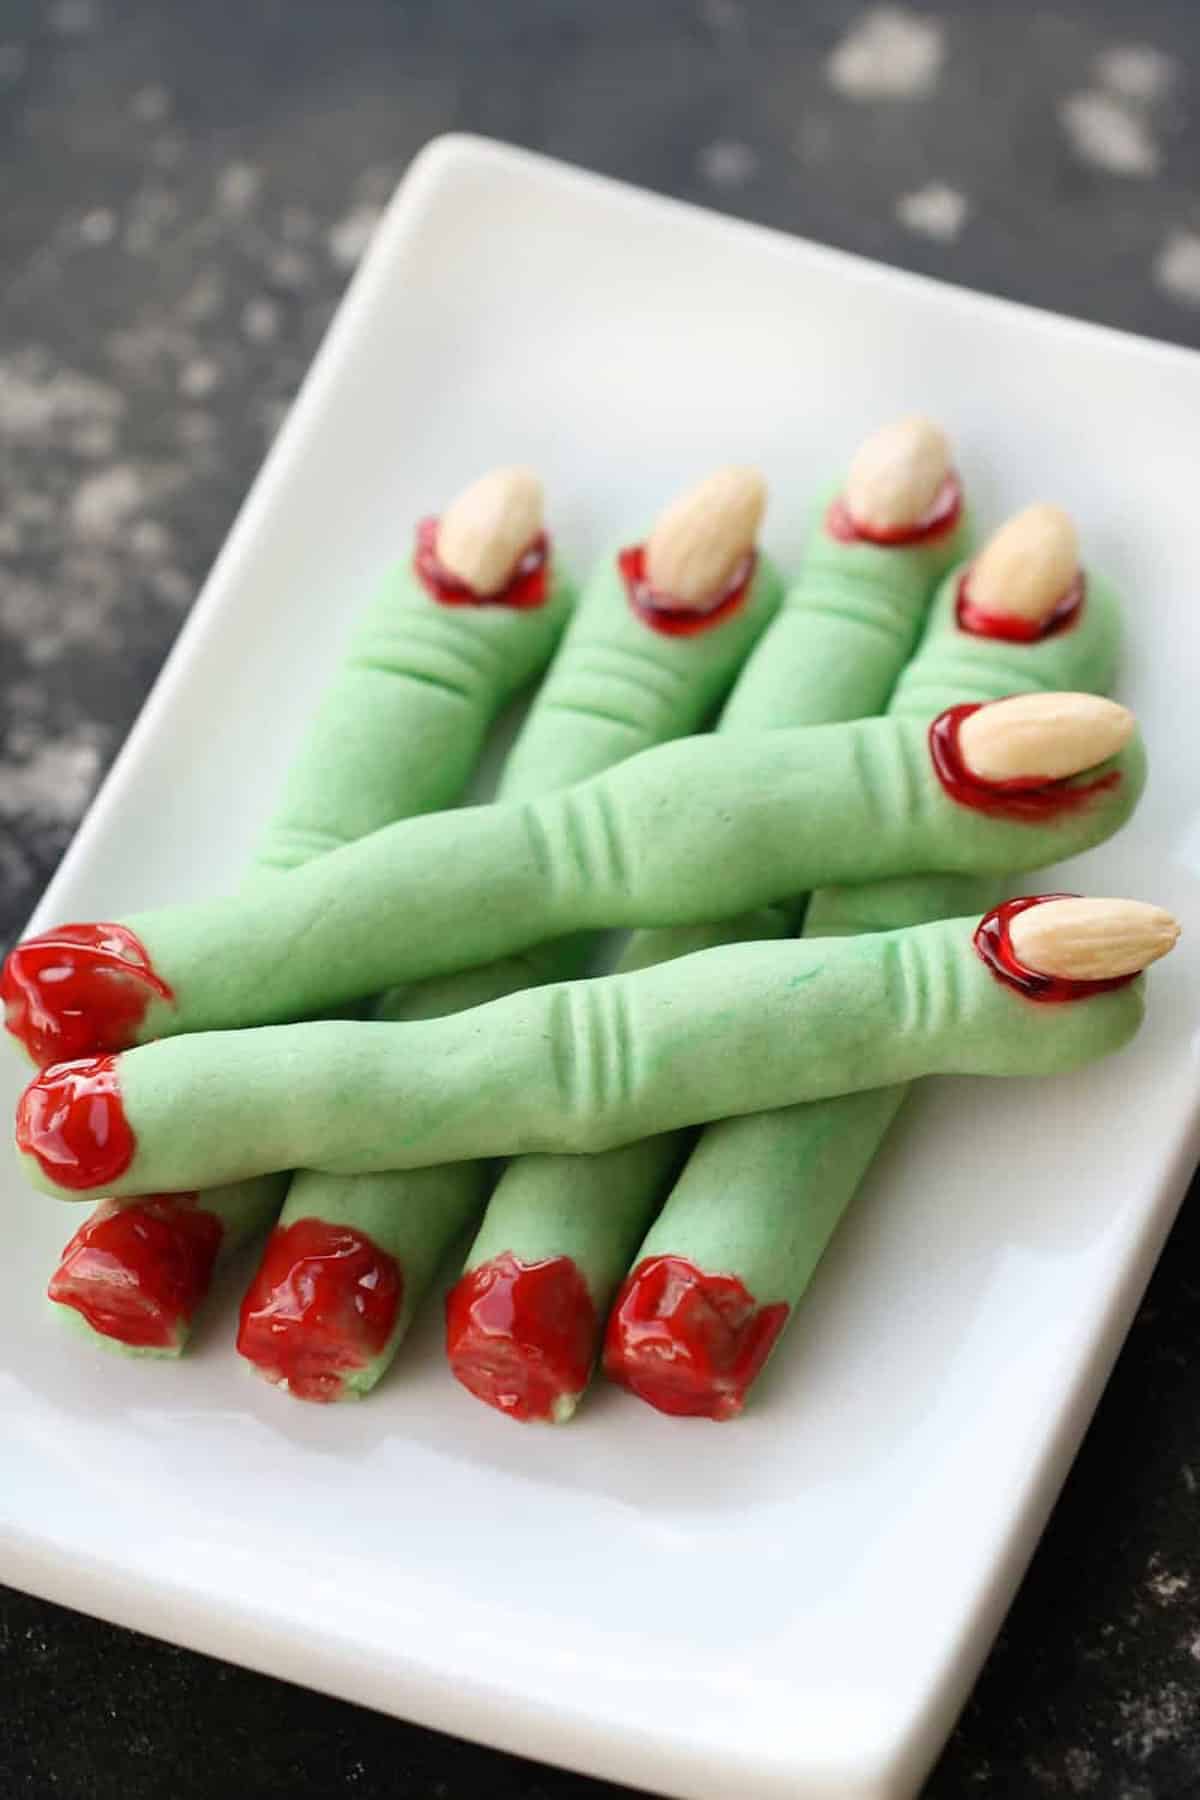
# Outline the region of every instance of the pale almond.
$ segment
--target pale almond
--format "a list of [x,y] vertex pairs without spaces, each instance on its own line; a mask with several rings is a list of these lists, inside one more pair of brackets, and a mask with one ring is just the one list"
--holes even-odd
[[1009,929],[1012,948],[1021,963],[1034,972],[1074,980],[1106,980],[1134,974],[1169,952],[1178,940],[1181,928],[1171,914],[1154,905],[1124,899],[1066,898],[1047,901],[1015,915]]
[[539,478],[528,468],[513,467],[493,469],[465,489],[440,515],[435,546],[439,563],[452,575],[483,596],[500,592],[510,582],[518,562],[543,527],[543,494]]
[[894,422],[876,431],[862,443],[849,465],[844,488],[844,499],[853,518],[864,525],[881,530],[897,530],[917,524],[930,510],[951,468],[951,450],[943,430],[930,419],[915,414]]
[[738,566],[755,546],[766,505],[767,491],[762,475],[752,468],[728,467],[713,473],[673,502],[659,517],[646,544],[645,569],[650,586],[683,609],[702,610],[718,599]]
[[1046,503],[1037,503],[1014,515],[989,539],[971,567],[969,581],[971,602],[983,612],[1034,621],[1045,619],[1062,600],[1078,574],[1078,539],[1072,519],[1062,508]]
[[1032,779],[1059,780],[1088,770],[1116,755],[1127,744],[1135,731],[1135,716],[1122,705],[1094,694],[1068,692],[1023,694],[984,705],[964,720],[959,733],[959,751],[969,771],[984,780]]

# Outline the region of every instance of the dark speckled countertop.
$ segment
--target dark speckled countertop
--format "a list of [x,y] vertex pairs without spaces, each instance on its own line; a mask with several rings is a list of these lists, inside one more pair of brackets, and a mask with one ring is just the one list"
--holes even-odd
[[[923,0],[915,8],[814,0],[0,0],[0,267],[0,940],[17,934],[154,678],[398,176],[426,138],[451,127],[477,130],[919,270],[1186,343],[1200,344],[1200,13],[1195,0]],[[928,1800],[1083,1795],[1125,1800],[1200,1796],[1200,1224],[1185,1209],[1000,1642],[927,1790]],[[582,1800],[617,1790],[378,1717],[0,1590],[0,1793],[8,1800],[339,1800]]]

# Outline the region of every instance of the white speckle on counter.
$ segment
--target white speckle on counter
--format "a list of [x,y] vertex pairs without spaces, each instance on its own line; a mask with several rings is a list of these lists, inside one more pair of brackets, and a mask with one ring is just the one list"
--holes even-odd
[[1165,97],[1178,79],[1178,66],[1174,58],[1156,47],[1145,45],[1113,46],[1099,54],[1094,64],[1097,81],[1112,93],[1134,103],[1149,104]]
[[933,182],[899,198],[895,209],[898,220],[909,229],[940,242],[949,242],[958,236],[969,214],[969,202],[964,194],[942,182]]
[[216,197],[219,210],[230,215],[240,215],[246,213],[256,202],[261,191],[262,181],[261,172],[253,165],[243,162],[235,162],[228,165],[222,172],[218,180]]
[[1085,1794],[1091,1792],[1100,1778],[1102,1770],[1098,1756],[1084,1747],[1075,1746],[1067,1749],[1063,1757],[1063,1768],[1072,1793]]
[[759,158],[754,149],[744,142],[729,140],[717,140],[706,145],[699,155],[699,167],[703,178],[713,186],[723,190],[739,188],[750,182],[759,170]]
[[148,184],[137,192],[130,207],[124,240],[126,248],[135,255],[142,255],[155,248],[163,230],[177,215],[178,205],[174,197],[163,186]]
[[894,6],[879,6],[865,14],[831,53],[827,65],[828,80],[837,91],[854,100],[921,97],[933,91],[945,56],[943,27],[934,19]]
[[79,224],[79,236],[82,242],[90,247],[98,247],[110,243],[116,234],[117,220],[115,213],[110,208],[96,208],[84,215]]
[[167,117],[171,108],[171,97],[168,90],[160,84],[152,84],[139,89],[131,101],[130,110],[134,118],[143,123],[150,124],[159,123]]
[[92,794],[100,764],[100,750],[93,732],[84,726],[74,735],[38,746],[25,760],[0,760],[0,800],[8,818],[27,814],[49,822],[72,822],[80,816]]
[[176,434],[181,445],[194,452],[208,448],[215,442],[219,434],[219,428],[216,420],[211,415],[196,409],[188,409],[180,413],[176,422]]
[[360,204],[355,206],[330,228],[327,238],[327,247],[331,258],[338,267],[349,270],[356,265],[367,248],[381,217],[382,209],[375,204]]
[[1174,1573],[1163,1568],[1160,1556],[1156,1552],[1150,1559],[1148,1567],[1147,1586],[1156,1600],[1165,1605],[1173,1604],[1191,1588],[1191,1577],[1186,1573]]
[[213,392],[221,382],[221,372],[217,363],[209,358],[196,357],[188,361],[180,371],[178,382],[179,393],[191,399],[204,398]]
[[55,441],[59,433],[87,421],[106,420],[115,422],[125,409],[120,392],[93,379],[62,367],[49,372],[44,357],[35,351],[0,359],[0,435],[8,440],[47,445]]
[[223,278],[216,270],[203,270],[195,277],[179,305],[180,316],[190,323],[196,324],[212,321],[220,312],[225,300],[225,288]]
[[151,562],[162,562],[170,556],[172,545],[170,532],[159,520],[143,519],[135,523],[129,533],[128,544],[132,553],[140,559]]
[[91,31],[96,21],[92,0],[55,0],[48,10],[48,23],[53,32],[64,37],[85,35]]
[[278,305],[265,295],[250,300],[244,307],[241,317],[242,330],[249,340],[256,343],[265,343],[274,339],[279,331],[280,313]]
[[1099,91],[1087,91],[1074,94],[1061,101],[1058,111],[1061,124],[1073,151],[1081,162],[1110,173],[1139,177],[1153,176],[1159,165],[1159,151],[1146,121],[1113,96]]
[[1173,299],[1192,306],[1200,306],[1200,235],[1185,231],[1174,231],[1170,235],[1155,261],[1154,274],[1157,285]]
[[192,602],[195,590],[192,579],[183,571],[170,565],[153,570],[152,583],[156,595],[171,607],[184,609]]
[[73,530],[86,539],[109,541],[118,535],[126,522],[145,503],[146,491],[142,478],[132,465],[117,463],[85,479],[77,489],[71,503],[70,518]]
[[313,278],[313,266],[310,258],[300,251],[286,246],[270,253],[267,262],[267,273],[271,281],[278,286],[291,290],[299,290],[310,284]]
[[1125,1725],[1115,1740],[1118,1747],[1142,1760],[1195,1729],[1200,1706],[1190,1691],[1178,1682],[1170,1681],[1158,1693],[1129,1697],[1118,1702]]

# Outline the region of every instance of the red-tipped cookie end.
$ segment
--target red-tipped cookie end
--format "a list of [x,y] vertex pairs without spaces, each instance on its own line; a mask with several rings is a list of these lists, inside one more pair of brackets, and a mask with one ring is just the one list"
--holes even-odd
[[185,1344],[196,1311],[208,1291],[223,1232],[219,1218],[197,1206],[197,1195],[150,1195],[127,1203],[108,1201],[96,1210],[69,1242],[48,1287],[49,1299],[80,1314],[94,1332],[131,1348],[177,1353]]
[[589,1378],[599,1332],[596,1310],[582,1275],[571,1258],[558,1257],[528,1265],[507,1251],[465,1274],[446,1297],[447,1355],[454,1377],[481,1401],[519,1421],[562,1421],[570,1415]]
[[0,969],[0,992],[6,1028],[39,1066],[129,1048],[136,1040],[139,1027],[152,1000],[172,1000],[171,990],[154,970],[144,946],[129,928],[113,923],[75,923],[62,926],[16,945]]
[[737,1415],[786,1321],[789,1309],[783,1302],[760,1306],[737,1277],[706,1273],[681,1257],[662,1256],[645,1259],[624,1282],[607,1324],[603,1364],[606,1375],[658,1410],[671,1415],[727,1420]]
[[308,1217],[274,1229],[241,1307],[237,1349],[265,1378],[300,1399],[322,1404],[337,1401],[353,1390],[352,1376],[383,1354],[398,1319],[403,1296],[403,1274],[397,1260],[356,1229]]
[[129,1168],[137,1142],[123,1110],[117,1058],[108,1054],[47,1066],[28,1086],[18,1102],[16,1121],[17,1149],[35,1158],[45,1177],[58,1188],[74,1191],[106,1188]]

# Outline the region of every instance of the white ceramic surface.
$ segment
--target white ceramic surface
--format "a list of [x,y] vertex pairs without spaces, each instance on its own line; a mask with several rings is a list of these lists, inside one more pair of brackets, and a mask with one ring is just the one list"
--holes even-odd
[[[305,1409],[254,1381],[231,1352],[230,1321],[240,1270],[191,1358],[173,1368],[93,1354],[49,1318],[40,1295],[57,1250],[81,1215],[0,1177],[0,1579],[87,1611],[443,1728],[692,1800],[852,1800],[912,1794],[950,1725],[1017,1583],[1138,1300],[1198,1150],[1194,1034],[1200,931],[1192,930],[1152,987],[1146,1032],[1111,1065],[1051,1084],[931,1083],[896,1131],[746,1418],[730,1426],[668,1420],[603,1389],[566,1431],[521,1429],[472,1402],[447,1376],[431,1315],[384,1391],[363,1408]],[[917,406],[950,426],[983,523],[1034,497],[1058,498],[1079,516],[1089,555],[1128,595],[1131,645],[1121,692],[1142,713],[1154,771],[1137,823],[1071,873],[1077,887],[1154,898],[1194,922],[1200,844],[1195,469],[1200,357],[942,286],[671,203],[478,140],[443,139],[412,168],[165,671],[37,915],[39,922],[110,914],[208,891],[238,870],[349,621],[380,565],[405,548],[411,519],[493,460],[525,460],[546,471],[555,530],[577,560],[714,459],[761,461],[773,486],[769,547],[794,565],[806,498],[866,427]],[[0,1099],[15,1100],[23,1071],[3,1057]]]

